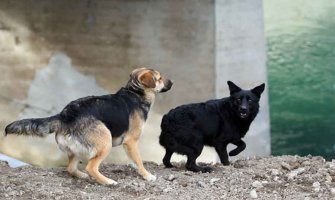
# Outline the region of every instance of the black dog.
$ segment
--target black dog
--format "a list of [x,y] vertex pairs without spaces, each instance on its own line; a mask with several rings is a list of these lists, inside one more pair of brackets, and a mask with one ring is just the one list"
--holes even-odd
[[227,150],[227,146],[230,142],[238,147],[229,152],[229,156],[236,156],[245,149],[246,145],[242,139],[248,130],[251,123],[256,116],[259,110],[259,103],[260,97],[265,87],[264,83],[250,90],[243,90],[230,81],[227,81],[231,96],[222,99],[212,100],[202,103],[183,105],[171,110],[167,114],[163,116],[161,127],[162,132],[159,138],[159,142],[167,150],[163,160],[164,165],[169,168],[174,166],[170,162],[171,157],[174,152],[187,156],[186,169],[196,172],[210,172],[213,170],[208,167],[201,167],[196,165],[196,159],[201,153],[204,145],[213,146],[218,154],[223,165],[229,165]]

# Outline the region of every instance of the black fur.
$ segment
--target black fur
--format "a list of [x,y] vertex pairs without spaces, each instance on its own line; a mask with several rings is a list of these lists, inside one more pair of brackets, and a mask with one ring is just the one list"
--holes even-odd
[[112,133],[112,137],[118,137],[128,130],[129,126],[129,117],[135,110],[140,111],[144,120],[146,120],[150,107],[150,103],[143,100],[143,97],[135,93],[130,90],[125,88],[121,88],[116,94],[112,94],[101,96],[95,96],[85,97],[74,101],[68,104],[63,110],[60,114],[61,120],[65,123],[70,124],[76,120],[80,120],[80,118],[92,117],[97,120],[103,122],[110,131]]
[[259,110],[259,100],[261,95],[264,90],[265,84],[258,86],[251,90],[243,90],[228,80],[230,96],[222,99],[206,101],[208,102],[183,105],[171,110],[164,116],[161,123],[161,134],[159,138],[160,144],[166,149],[166,153],[162,161],[166,167],[173,167],[169,160],[174,152],[187,156],[186,169],[193,171],[210,172],[212,168],[206,167],[201,167],[196,164],[196,159],[201,153],[204,145],[206,145],[214,147],[220,158],[222,164],[229,165],[227,150],[227,146],[230,142],[238,147],[229,152],[229,156],[235,156],[244,150],[246,146],[242,139],[248,130],[251,123],[256,116]]
[[[45,118],[25,119],[13,122],[6,127],[5,134],[13,133],[34,135],[42,137],[47,134],[50,134],[59,131],[60,128],[69,129],[77,123],[84,125],[85,119],[89,118],[95,120],[99,120],[105,124],[112,134],[112,137],[118,137],[128,130],[129,126],[129,115],[136,110],[140,112],[144,120],[146,120],[150,107],[150,103],[145,101],[142,96],[126,88],[121,88],[116,94],[112,94],[100,96],[92,96],[81,98],[71,102],[57,115]],[[75,130],[72,134],[76,135]],[[54,126],[50,125],[54,124]]]

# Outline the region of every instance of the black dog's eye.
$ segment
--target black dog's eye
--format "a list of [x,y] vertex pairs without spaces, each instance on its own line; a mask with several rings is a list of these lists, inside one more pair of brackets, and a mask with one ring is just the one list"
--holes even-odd
[[241,99],[239,98],[237,98],[236,101],[236,102],[240,103],[238,102],[241,102]]
[[249,99],[248,101],[249,103],[253,102],[253,100]]

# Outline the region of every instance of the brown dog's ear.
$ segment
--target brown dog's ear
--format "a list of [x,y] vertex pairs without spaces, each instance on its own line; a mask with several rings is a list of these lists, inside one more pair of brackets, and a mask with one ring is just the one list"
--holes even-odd
[[144,74],[140,77],[140,82],[145,86],[148,88],[155,88],[156,86],[156,84],[152,74],[149,72],[148,72]]

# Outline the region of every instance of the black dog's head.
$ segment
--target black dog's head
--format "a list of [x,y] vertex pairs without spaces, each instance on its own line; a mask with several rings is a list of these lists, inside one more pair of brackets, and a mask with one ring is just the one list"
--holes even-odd
[[250,90],[244,90],[239,87],[229,80],[227,83],[229,87],[230,93],[230,101],[233,109],[238,116],[242,119],[246,119],[250,117],[254,118],[258,112],[259,108],[259,102],[262,92],[264,91],[265,85],[264,83]]

